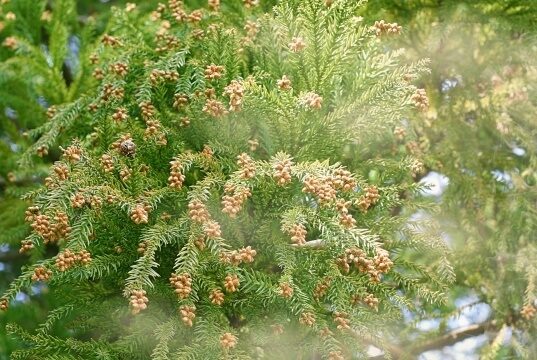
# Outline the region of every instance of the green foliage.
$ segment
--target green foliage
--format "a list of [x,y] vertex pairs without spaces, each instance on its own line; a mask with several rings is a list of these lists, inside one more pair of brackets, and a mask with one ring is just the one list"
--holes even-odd
[[[409,25],[399,44],[413,49],[408,54],[409,60],[435,53],[431,66],[431,76],[422,80],[431,100],[431,107],[427,116],[413,120],[405,142],[412,145],[414,156],[423,157],[428,169],[449,177],[449,185],[441,199],[442,210],[438,215],[451,238],[458,287],[492,308],[488,321],[495,324],[490,346],[484,348],[484,358],[532,358],[528,354],[535,351],[535,342],[527,340],[535,336],[535,322],[522,317],[522,307],[535,307],[535,248],[536,218],[533,210],[535,203],[535,120],[535,59],[531,54],[535,49],[535,7],[524,1],[484,1],[467,2],[453,1],[417,1],[407,7],[392,1],[371,2],[366,10],[375,12],[387,19]],[[510,327],[516,328],[512,341],[505,346],[505,330]]]
[[[490,316],[471,333],[486,333],[491,342],[480,349],[483,359],[530,358],[535,351],[535,318],[526,315],[535,307],[537,277],[535,143],[535,8],[524,0],[424,1],[279,0],[246,7],[248,1],[222,1],[216,12],[204,0],[130,5],[115,0],[116,8],[99,2],[12,0],[1,6],[0,89],[0,242],[10,245],[6,254],[22,272],[19,278],[3,271],[0,286],[10,309],[0,318],[13,340],[0,336],[0,344],[14,359],[101,359],[322,358],[365,358],[370,344],[397,358],[407,358],[465,339],[464,328],[450,333],[451,320],[486,303]],[[424,198],[428,179],[437,172],[450,180],[443,194]],[[402,35],[385,33],[378,18],[403,24]],[[28,262],[12,251],[22,239],[33,247]],[[36,271],[51,270],[47,283],[33,281]],[[439,322],[432,331],[419,330],[421,319]],[[147,309],[128,300],[148,298]],[[64,268],[60,259],[73,255],[76,260]],[[20,304],[23,294],[30,294],[30,304]],[[470,296],[474,301],[467,306],[456,305]],[[427,90],[425,101],[413,84]],[[48,220],[48,232],[36,224]]]
[[[362,4],[343,0],[329,6],[314,0],[304,2],[282,1],[271,14],[256,16],[258,9],[240,6],[240,16],[229,16],[235,7],[222,6],[221,12],[202,12],[201,20],[178,21],[182,10],[171,5],[153,13],[114,8],[101,42],[90,45],[81,53],[80,69],[71,85],[52,83],[62,102],[52,119],[29,133],[36,140],[23,155],[21,165],[30,166],[35,153],[61,144],[65,149],[43,187],[25,196],[39,209],[28,215],[34,231],[26,240],[37,250],[56,242],[61,252],[26,269],[4,295],[7,301],[30,284],[35,272],[51,270],[49,288],[62,301],[35,335],[13,326],[9,330],[31,346],[13,356],[116,358],[218,358],[225,354],[245,359],[278,346],[273,358],[364,352],[368,343],[355,338],[381,338],[379,328],[400,317],[402,310],[421,304],[445,303],[447,284],[453,280],[444,245],[407,229],[407,220],[416,209],[430,207],[418,199],[422,188],[413,181],[421,163],[406,156],[389,159],[389,151],[377,153],[377,160],[369,160],[380,144],[393,136],[392,128],[402,118],[415,112],[412,97],[416,89],[403,78],[408,74],[416,76],[426,71],[426,60],[403,64],[400,51],[388,50],[366,22],[356,16]],[[72,26],[73,2],[54,3],[66,16],[51,16],[50,75],[58,79],[67,54],[64,45]],[[187,293],[175,293],[166,280],[171,274],[191,278]],[[421,245],[434,249],[422,265],[411,260]],[[346,269],[352,251],[362,253],[363,269]],[[88,79],[90,53],[103,78],[97,83]],[[72,333],[70,340],[50,333],[58,322]],[[19,53],[25,55],[38,51],[30,44],[20,43]],[[223,305],[210,300],[215,290],[225,292]],[[274,335],[273,326],[285,328],[286,337]],[[147,293],[148,309],[135,302]],[[185,309],[196,314],[189,329]],[[70,255],[76,256],[74,265],[60,265]],[[278,82],[285,74],[292,83],[287,87]],[[154,337],[141,336],[149,328],[155,329]],[[84,94],[69,88],[75,84],[85,89]],[[93,260],[81,262],[86,251]],[[225,336],[239,342],[226,345]],[[124,299],[131,298],[131,315]],[[352,325],[347,331],[338,321]],[[374,171],[378,177],[367,181]],[[359,305],[365,298],[369,306]]]

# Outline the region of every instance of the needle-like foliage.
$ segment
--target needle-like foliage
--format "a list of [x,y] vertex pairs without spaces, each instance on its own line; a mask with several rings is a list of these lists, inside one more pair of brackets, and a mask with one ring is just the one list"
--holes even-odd
[[[423,163],[413,157],[392,155],[393,129],[402,119],[428,107],[427,94],[411,83],[427,71],[427,61],[404,62],[401,50],[392,49],[390,40],[401,32],[400,26],[358,17],[362,1],[282,0],[271,13],[259,15],[252,0],[240,6],[240,16],[228,16],[229,7],[192,9],[172,0],[148,14],[131,5],[114,9],[105,31],[81,59],[84,69],[91,67],[94,83],[81,73],[79,82],[88,81],[88,90],[78,94],[70,86],[47,122],[29,132],[35,141],[21,158],[21,165],[30,166],[36,158],[61,144],[62,158],[54,163],[44,185],[24,196],[31,204],[24,214],[33,231],[22,243],[22,251],[42,253],[53,243],[60,251],[27,267],[2,296],[2,307],[34,282],[46,282],[60,302],[35,334],[13,325],[8,329],[30,346],[13,354],[14,358],[178,359],[249,358],[266,355],[283,359],[319,356],[334,359],[365,354],[369,343],[384,349],[384,327],[400,317],[404,311],[445,302],[448,283],[453,282],[453,271],[446,257],[446,247],[430,222],[417,220],[417,211],[435,207],[419,199],[423,186],[416,182],[423,170]],[[51,32],[51,63],[60,64],[65,57],[66,30],[58,19],[58,29]],[[60,337],[50,331],[60,320],[71,337]],[[12,46],[22,54],[35,49],[21,41]],[[58,1],[68,14],[74,2]]]

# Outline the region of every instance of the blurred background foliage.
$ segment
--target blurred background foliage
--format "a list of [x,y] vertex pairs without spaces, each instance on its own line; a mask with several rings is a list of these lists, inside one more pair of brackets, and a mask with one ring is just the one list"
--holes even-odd
[[[535,340],[520,333],[515,329],[536,326],[523,323],[520,313],[523,306],[534,304],[536,276],[535,257],[537,227],[535,185],[537,181],[535,151],[537,138],[536,103],[536,64],[534,56],[536,49],[537,9],[532,1],[441,1],[381,1],[369,1],[364,15],[402,23],[406,31],[399,44],[406,49],[409,59],[430,58],[431,76],[421,78],[430,98],[431,108],[425,118],[409,120],[412,130],[405,140],[406,150],[424,156],[429,172],[425,180],[433,181],[446,190],[436,192],[442,211],[435,216],[443,223],[447,243],[451,245],[457,276],[457,290],[453,294],[454,308],[441,310],[434,322],[428,322],[432,331],[423,333],[426,338],[445,331],[443,327],[449,326],[450,314],[466,296],[483,316],[478,324],[481,328],[481,357],[486,358],[518,358],[536,353]],[[451,358],[449,351],[435,353],[442,358]],[[500,328],[513,333],[509,336]]]
[[[523,322],[519,311],[537,298],[537,211],[537,175],[536,62],[537,5],[526,0],[370,0],[361,15],[369,22],[382,19],[403,25],[404,33],[393,45],[405,48],[408,61],[430,57],[431,74],[422,78],[418,86],[427,90],[431,106],[427,114],[419,118],[403,119],[400,129],[402,139],[392,147],[394,153],[410,153],[423,159],[428,171],[422,179],[435,185],[427,195],[436,198],[442,210],[439,214],[418,214],[437,217],[442,223],[446,241],[453,251],[457,280],[448,306],[408,316],[409,323],[415,325],[392,341],[399,346],[414,348],[426,358],[471,358],[477,354],[484,358],[499,359],[516,358],[537,353],[537,345],[527,334],[535,333],[535,323]],[[18,253],[19,241],[27,235],[29,228],[23,221],[27,204],[19,198],[25,192],[40,183],[48,165],[59,157],[59,149],[53,149],[32,168],[17,167],[18,157],[31,142],[25,132],[47,121],[47,106],[68,102],[96,85],[89,71],[88,50],[105,29],[111,6],[124,6],[125,1],[78,0],[76,8],[60,9],[61,1],[4,1],[0,18],[0,102],[0,242],[13,245],[0,248],[0,294],[19,273],[27,258]],[[29,294],[20,293],[10,312],[0,314],[0,326],[3,330],[7,322],[15,322],[26,328],[36,328],[55,299],[49,297],[45,288],[36,288]],[[478,329],[456,339],[479,337],[466,348],[443,348],[455,341],[439,342],[433,349],[421,345],[431,339],[468,325]],[[11,351],[20,345],[0,331],[0,359],[7,359]],[[223,0],[223,7],[232,17],[242,18],[237,2]],[[159,1],[135,1],[141,11],[151,11]],[[15,52],[6,45],[13,35],[25,46]],[[51,41],[48,34],[61,28],[64,42]],[[205,1],[185,1],[192,8],[207,6]],[[260,0],[264,11],[268,11],[276,1]]]

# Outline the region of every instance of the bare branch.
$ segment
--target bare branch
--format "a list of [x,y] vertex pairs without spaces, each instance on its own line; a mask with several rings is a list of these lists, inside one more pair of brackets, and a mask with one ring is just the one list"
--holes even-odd
[[318,249],[323,247],[323,240],[321,239],[315,239],[317,240],[312,240],[307,242],[303,244],[293,244],[292,246],[299,248],[303,247],[308,248]]
[[[424,352],[437,349],[440,349],[446,346],[450,346],[466,339],[484,334],[488,330],[497,330],[497,327],[492,320],[481,324],[475,324],[449,332],[424,343],[413,346],[409,344],[406,346],[399,346],[391,344],[381,344],[361,338],[361,341],[368,345],[372,345],[380,349],[386,349],[391,354],[391,358],[395,360],[416,356]],[[384,354],[370,357],[369,360],[382,360],[387,359]]]
[[425,343],[411,348],[411,351],[416,354],[435,349],[444,348],[442,347],[453,345],[468,338],[474,337],[483,334],[486,330],[498,328],[491,321],[479,324],[474,324],[463,328],[457,329]]

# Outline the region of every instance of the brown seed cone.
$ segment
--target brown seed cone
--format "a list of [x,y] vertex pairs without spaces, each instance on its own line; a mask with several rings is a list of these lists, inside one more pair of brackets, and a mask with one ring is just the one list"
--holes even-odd
[[242,84],[236,80],[233,80],[224,90],[224,94],[229,96],[230,99],[229,104],[229,111],[240,111],[242,104],[242,100],[244,96],[244,88]]
[[53,168],[54,171],[60,181],[63,181],[67,179],[69,175],[69,170],[65,164],[57,163]]
[[309,92],[304,95],[301,99],[301,103],[302,103],[312,109],[321,109],[323,100],[323,98],[319,95],[313,92]]
[[86,201],[83,193],[79,192],[72,196],[71,198],[71,206],[74,208],[80,208],[84,205]]
[[9,303],[7,299],[3,298],[1,299],[0,300],[0,310],[2,311],[6,311],[8,308]]
[[83,250],[78,253],[78,260],[82,265],[86,265],[92,262],[91,254],[86,250]]
[[312,327],[316,320],[314,314],[310,312],[303,312],[300,316],[299,321],[301,324]]
[[168,183],[170,187],[178,189],[181,188],[183,183],[185,179],[185,177],[182,173],[182,166],[179,160],[174,160],[170,162],[171,167],[170,174],[168,178]]
[[114,47],[116,46],[120,46],[121,44],[121,43],[118,38],[107,34],[105,34],[102,39],[102,43],[105,45]]
[[151,118],[156,114],[156,109],[152,103],[143,101],[139,105],[140,109],[142,114],[142,116],[144,119],[146,121]]
[[68,249],[66,249],[66,250],[58,254],[56,259],[55,264],[59,271],[65,271],[72,267],[78,259],[78,257],[75,253]]
[[208,0],[208,4],[209,8],[213,11],[218,11],[220,6],[220,0]]
[[372,294],[368,294],[363,300],[365,304],[374,309],[377,311],[378,311],[378,309],[379,299],[377,298]]
[[22,240],[21,243],[21,248],[19,249],[19,253],[25,253],[29,251],[34,248],[34,246],[31,240]]
[[49,280],[52,274],[52,272],[44,267],[40,266],[34,269],[34,273],[32,276],[32,281],[45,281]]
[[305,227],[301,224],[294,224],[288,232],[291,236],[291,239],[295,244],[302,245],[306,243],[306,238],[307,232]]
[[193,320],[194,320],[196,316],[195,312],[196,310],[195,306],[183,305],[182,305],[179,310],[180,315],[181,319],[186,326],[192,327],[193,325]]
[[69,220],[67,214],[62,212],[58,212],[55,217],[54,219],[56,223],[54,224],[53,229],[55,233],[57,238],[64,238],[68,236],[71,230],[71,229],[69,225]]
[[42,145],[43,146],[39,146],[36,150],[37,156],[42,157],[46,156],[48,153],[48,148],[46,146]]
[[328,360],[344,360],[345,358],[343,355],[342,351],[338,351],[340,350],[336,351],[330,351],[328,355]]
[[324,278],[323,280],[316,285],[313,295],[315,299],[319,299],[325,296],[327,291],[328,290],[330,286],[331,280],[330,278]]
[[387,251],[381,250],[383,251],[379,251],[377,255],[375,256],[373,260],[376,268],[380,273],[385,273],[389,272],[389,271],[393,265],[393,263],[389,257],[389,255]]
[[36,206],[30,206],[25,212],[25,221],[28,222],[32,222],[35,220],[36,214],[37,216],[39,212],[39,208]]
[[385,35],[400,34],[402,30],[402,27],[396,23],[388,23],[383,20],[379,20],[381,21],[375,21],[375,22],[372,28],[373,32],[379,37],[383,35]]
[[205,239],[201,236],[202,237],[198,237],[194,242],[197,248],[201,251],[205,249],[206,245],[205,243]]
[[256,139],[251,139],[247,141],[250,148],[250,151],[255,152],[257,148],[259,145],[259,141]]
[[321,205],[325,205],[331,202],[336,200],[337,192],[333,184],[333,179],[330,177],[321,177],[319,178],[315,177],[309,176],[304,179],[304,186],[302,191],[306,193],[311,193],[315,195],[318,199]]
[[243,188],[237,189],[234,185],[226,184],[225,189],[226,194],[222,197],[222,201],[221,203],[223,207],[222,212],[228,214],[231,218],[235,218],[242,208],[242,206],[246,199],[251,196],[251,192],[249,188]]
[[111,156],[107,154],[103,154],[101,157],[101,166],[102,166],[104,171],[106,172],[110,172],[114,170],[114,165],[113,160]]
[[292,88],[291,80],[285,75],[283,75],[281,79],[277,80],[277,84],[279,89],[284,91],[289,90]]
[[523,306],[520,312],[521,316],[526,320],[531,320],[537,313],[537,309],[534,305],[530,304],[526,304],[528,305]]
[[56,241],[55,235],[53,231],[53,228],[50,222],[50,218],[46,215],[42,214],[36,214],[33,221],[31,225],[34,231],[42,237],[46,243]]
[[131,214],[131,219],[137,224],[143,224],[148,223],[148,213],[146,209],[145,209],[143,205],[138,204],[132,209]]
[[225,296],[223,292],[218,289],[213,289],[210,294],[209,297],[211,301],[214,305],[218,305],[218,306],[222,305],[225,299]]
[[350,329],[350,321],[348,318],[348,314],[340,312],[334,312],[333,317],[338,329],[341,330],[345,330]]
[[175,288],[175,292],[179,297],[179,298],[183,299],[187,298],[190,294],[192,290],[192,279],[189,273],[179,274],[172,274],[169,280],[171,285]]
[[240,177],[244,179],[250,179],[254,177],[256,172],[256,168],[255,163],[250,156],[245,153],[241,153],[237,158],[237,164],[239,165],[240,169]]
[[173,107],[177,109],[178,109],[182,108],[188,104],[188,96],[185,94],[175,94],[174,96],[174,100]]
[[287,184],[292,181],[291,172],[292,160],[289,158],[275,162],[273,165],[273,177],[276,181],[278,185],[282,186]]
[[128,65],[124,63],[118,62],[110,65],[110,71],[121,77],[123,77],[127,74],[128,70]]
[[340,224],[346,228],[351,229],[349,228],[354,228],[356,224],[356,220],[353,218],[351,214],[346,214],[340,213],[340,219],[339,217],[340,223]]
[[230,274],[225,277],[224,285],[225,289],[229,292],[233,292],[237,291],[240,284],[240,280],[236,274]]
[[243,0],[245,6],[248,8],[254,7],[259,5],[259,0]]
[[212,64],[208,66],[207,67],[205,71],[205,78],[209,80],[211,80],[218,79],[222,77],[224,70],[224,66]]
[[188,205],[189,212],[188,213],[189,217],[195,222],[200,223],[205,223],[210,219],[210,215],[204,203],[196,199],[190,201]]
[[333,336],[333,332],[327,327],[323,327],[319,332],[319,334],[321,337],[322,338],[329,336]]
[[0,311],[6,311],[8,308],[9,303],[7,299],[3,298],[1,299],[0,300]]
[[427,96],[426,91],[423,89],[417,89],[415,93],[412,95],[411,99],[414,104],[420,111],[424,112],[428,110],[429,106],[429,100]]
[[223,103],[221,101],[213,99],[207,99],[205,105],[202,110],[206,113],[213,117],[218,118],[228,114],[228,112],[225,107]]
[[220,338],[220,343],[223,349],[227,350],[233,348],[237,345],[238,340],[236,336],[230,333],[224,333]]
[[217,238],[221,237],[221,232],[220,225],[215,221],[211,220],[204,224],[204,225],[203,229],[205,233],[205,235],[209,238]]
[[248,263],[252,263],[254,260],[255,255],[256,257],[257,251],[251,248],[251,246],[247,246],[247,247],[240,249],[239,252],[238,252],[242,262]]
[[82,151],[80,147],[73,145],[72,145],[63,151],[63,157],[72,163],[76,163],[81,160],[82,155]]
[[292,297],[294,291],[290,284],[286,282],[281,284],[280,285],[279,294],[283,297],[288,299]]
[[124,108],[118,108],[114,113],[112,116],[113,120],[114,120],[117,122],[121,122],[127,119],[128,118],[128,114],[126,109]]
[[306,45],[303,38],[299,37],[293,37],[291,42],[288,45],[289,50],[292,52],[296,53],[302,51],[305,47]]
[[132,314],[137,314],[141,311],[147,309],[148,299],[146,296],[146,291],[144,290],[134,290],[131,292],[130,301],[130,305]]

